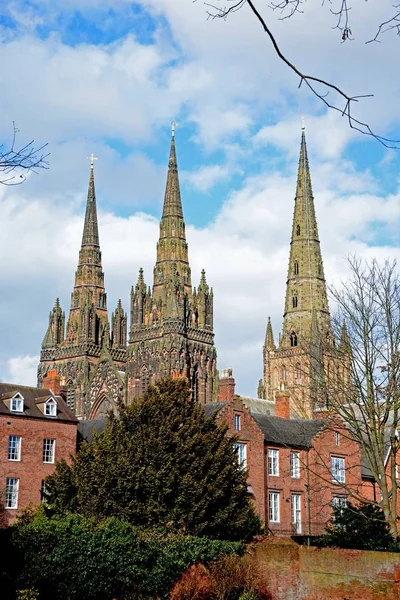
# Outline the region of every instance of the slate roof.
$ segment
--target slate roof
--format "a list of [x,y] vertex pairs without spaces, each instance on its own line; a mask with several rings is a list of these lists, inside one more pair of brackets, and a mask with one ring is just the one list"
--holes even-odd
[[261,414],[275,416],[275,402],[271,400],[267,400],[263,399],[240,396],[240,394],[238,397],[249,410],[253,414]]
[[[77,423],[78,420],[61,397],[55,395],[49,390],[39,388],[6,383],[0,383],[0,415],[10,416],[19,418],[22,417],[37,418],[56,421],[65,421]],[[54,398],[57,403],[57,417],[45,416],[38,405],[42,401],[46,401],[50,397]],[[24,399],[24,408],[23,412],[16,412],[9,409],[5,401],[11,399],[18,391]]]
[[287,446],[301,448],[307,448],[311,447],[313,438],[324,428],[326,421],[322,419],[313,420],[288,419],[252,413],[252,415],[259,426],[264,433],[265,442],[283,446]]
[[86,441],[90,443],[93,441],[94,432],[101,433],[105,430],[107,420],[108,419],[104,416],[97,419],[91,420],[80,421],[78,425],[78,442]]
[[224,402],[210,402],[204,404],[203,407],[207,418],[211,417],[214,413],[221,411],[226,405],[226,403]]

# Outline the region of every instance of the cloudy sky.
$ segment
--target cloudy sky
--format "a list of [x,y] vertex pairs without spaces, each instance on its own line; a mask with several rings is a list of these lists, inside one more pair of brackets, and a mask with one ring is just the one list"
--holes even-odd
[[[120,297],[127,311],[130,291],[141,265],[150,284],[167,168],[171,120],[178,121],[177,150],[193,280],[196,286],[203,266],[215,295],[215,328],[219,368],[233,367],[239,393],[255,395],[262,372],[262,348],[268,314],[272,319],[276,338],[281,327],[302,114],[305,118],[310,162],[326,277],[331,284],[346,278],[346,255],[383,258],[399,256],[400,150],[388,150],[372,139],[350,130],[342,116],[328,111],[280,61],[247,6],[224,21],[207,19],[207,6],[200,0],[42,0],[3,0],[0,18],[0,138],[6,149],[15,120],[21,142],[49,143],[50,170],[30,175],[22,186],[0,186],[0,379],[34,385],[40,347],[55,298],[59,297],[64,311],[68,311],[81,236],[89,170],[88,154],[96,154],[96,186],[103,262],[110,313]],[[379,43],[364,44],[375,34],[378,24],[392,15],[391,1],[352,0],[351,27],[354,40],[342,43],[331,10],[340,0],[321,6],[320,0],[311,0],[304,6],[305,12],[283,21],[266,0],[255,2],[265,16],[284,52],[302,71],[328,79],[352,95],[375,94],[358,102],[354,115],[388,138],[400,139],[399,39],[388,31]]]

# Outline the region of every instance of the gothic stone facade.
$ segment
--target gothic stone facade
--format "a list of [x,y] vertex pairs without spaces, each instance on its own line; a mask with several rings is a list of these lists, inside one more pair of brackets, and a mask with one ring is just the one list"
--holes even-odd
[[213,328],[213,291],[209,287],[203,270],[198,288],[192,288],[191,277],[180,192],[174,133],[172,137],[166,187],[159,239],[157,245],[157,256],[153,274],[153,285],[152,290],[145,285],[142,268],[139,272],[138,281],[131,294],[131,324],[127,360],[127,402],[142,396],[148,385],[165,376],[184,376],[189,380],[193,395],[197,400],[204,403],[212,400],[217,392],[216,356]]
[[[102,267],[98,228],[93,163],[91,167],[83,235],[79,257],[67,326],[65,332],[65,316],[58,299],[49,317],[49,325],[43,341],[38,372],[38,386],[42,388],[44,379],[49,370],[56,370],[61,377],[62,387],[66,395],[68,405],[80,419],[93,418],[111,406],[116,406],[119,401],[124,401],[124,386],[122,378],[125,369],[126,353],[127,319],[120,300],[112,317],[110,326],[107,310],[107,297],[104,285],[104,274]],[[104,381],[108,381],[109,385],[104,385]]]

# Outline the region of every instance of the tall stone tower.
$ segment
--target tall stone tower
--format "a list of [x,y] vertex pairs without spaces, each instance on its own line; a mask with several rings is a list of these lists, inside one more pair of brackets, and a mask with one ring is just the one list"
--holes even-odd
[[210,401],[216,396],[216,351],[214,345],[213,320],[213,291],[209,287],[203,270],[198,288],[192,289],[191,276],[180,192],[173,126],[165,196],[158,243],[156,263],[154,268],[152,292],[145,284],[141,268],[137,283],[131,293],[131,324],[127,357],[127,384],[128,402],[143,395],[148,385],[165,376],[183,376],[188,378],[194,398],[203,403]]
[[311,181],[304,127],[302,132],[291,240],[282,333],[276,347],[271,322],[268,318],[263,354],[264,372],[263,385],[259,386],[259,394],[269,399],[273,399],[277,390],[287,389],[290,393],[292,411],[302,417],[312,417],[313,411],[325,404],[326,398],[324,382],[328,374],[342,377],[347,368],[347,354],[343,350],[343,342],[337,349],[332,332],[325,279]]
[[[112,318],[112,327],[110,331],[107,309],[107,297],[104,285],[104,273],[102,267],[98,228],[94,176],[93,157],[92,157],[85,217],[82,240],[77,269],[75,275],[75,283],[71,297],[71,303],[68,322],[65,333],[65,316],[57,299],[49,318],[49,325],[43,341],[38,372],[38,386],[42,387],[44,378],[49,370],[56,370],[61,378],[61,383],[66,393],[69,406],[79,418],[90,418],[95,398],[89,396],[93,376],[100,359],[113,362],[115,370],[125,371],[127,320],[120,301]],[[120,397],[122,390],[117,390]],[[114,398],[115,402],[121,398]]]

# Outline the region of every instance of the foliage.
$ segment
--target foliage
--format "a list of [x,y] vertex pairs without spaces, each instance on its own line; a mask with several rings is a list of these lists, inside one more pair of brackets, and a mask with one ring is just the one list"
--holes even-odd
[[349,502],[346,507],[334,507],[334,519],[330,525],[328,525],[326,534],[320,537],[319,543],[323,545],[366,550],[378,550],[399,551],[400,547],[398,543],[394,542],[390,533],[390,529],[388,524],[381,509],[371,504],[364,504],[358,507]]
[[[8,573],[8,582],[0,582],[2,589],[11,589],[10,581],[18,590],[33,588],[39,591],[40,600],[53,600],[58,597],[67,600],[103,600],[137,598],[166,598],[176,578],[192,564],[200,561],[206,564],[216,559],[223,553],[232,553],[244,551],[241,543],[212,540],[153,531],[143,531],[115,518],[109,518],[100,522],[93,519],[71,514],[47,518],[42,509],[30,516],[26,515],[19,523],[9,528],[9,534],[1,540],[6,551],[4,555],[8,563],[4,571]],[[19,596],[26,600],[35,596]]]
[[226,428],[217,426],[214,417],[206,418],[203,407],[191,399],[189,388],[184,380],[167,379],[150,388],[143,399],[128,407],[122,407],[119,418],[110,415],[104,433],[95,437],[91,444],[83,443],[71,467],[63,462],[58,465],[54,475],[47,479],[48,503],[51,511],[61,514],[66,511],[77,512],[87,517],[103,518],[114,516],[138,526],[150,527],[162,525],[174,530],[201,536],[245,541],[260,532],[260,522],[248,500],[246,474],[238,464],[232,441],[225,436]]
[[175,584],[171,592],[170,600],[267,600],[271,598],[260,575],[258,564],[252,555],[247,554],[241,557],[233,555],[223,555],[206,568],[202,565],[195,565],[188,569]]
[[38,591],[32,588],[28,589],[18,590],[16,596],[16,600],[37,600],[38,598]]

